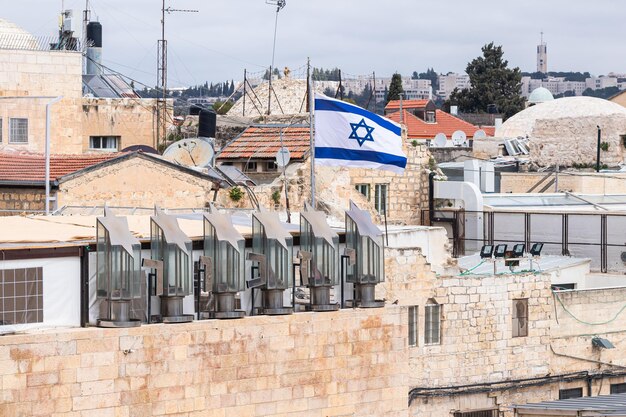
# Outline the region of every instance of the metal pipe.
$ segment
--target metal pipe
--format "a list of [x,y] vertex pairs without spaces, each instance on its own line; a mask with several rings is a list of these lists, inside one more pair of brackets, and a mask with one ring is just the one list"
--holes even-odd
[[312,77],[310,73],[310,59],[307,62],[307,66],[309,73],[308,80],[309,88],[308,86],[309,94],[309,113],[310,135],[310,148],[311,170],[311,205],[314,210],[316,209],[315,198],[315,159],[314,136],[314,121],[313,117],[314,111],[314,95],[313,88]]
[[61,100],[64,96],[58,96],[46,104],[46,120],[45,143],[45,214],[49,216],[50,208],[50,107],[54,104]]
[[600,158],[601,138],[601,129],[599,125],[597,125],[597,153],[596,168],[596,172],[599,172],[600,168]]

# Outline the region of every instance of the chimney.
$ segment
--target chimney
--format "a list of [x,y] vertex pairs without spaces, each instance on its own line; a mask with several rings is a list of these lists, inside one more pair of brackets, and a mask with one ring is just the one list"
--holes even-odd
[[86,52],[87,57],[86,68],[86,75],[101,75],[102,73],[101,61],[102,51],[102,25],[98,22],[90,22],[87,26],[87,42],[88,46]]
[[497,130],[501,127],[503,122],[502,118],[495,118],[494,125],[495,125],[495,129]]
[[458,106],[454,105],[455,106],[450,106],[450,114],[456,116],[458,115]]

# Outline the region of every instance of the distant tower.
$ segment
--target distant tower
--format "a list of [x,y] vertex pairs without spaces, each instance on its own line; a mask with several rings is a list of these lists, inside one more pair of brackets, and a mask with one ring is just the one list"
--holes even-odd
[[541,43],[537,47],[537,72],[540,72],[546,74],[548,70],[547,69],[547,44],[543,40],[543,32],[541,32]]

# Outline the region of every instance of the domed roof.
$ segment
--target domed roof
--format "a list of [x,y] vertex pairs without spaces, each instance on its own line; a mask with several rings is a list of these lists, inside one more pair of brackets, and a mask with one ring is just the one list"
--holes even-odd
[[538,87],[532,91],[528,99],[528,103],[536,104],[554,100],[552,93],[547,89],[543,87]]
[[577,97],[567,97],[556,99],[538,104],[528,108],[514,115],[501,125],[496,131],[495,136],[501,138],[510,138],[532,136],[533,130],[538,120],[562,120],[564,121],[576,119],[580,120],[585,119],[595,127],[596,123],[591,119],[609,116],[626,119],[626,108],[616,103],[604,99],[584,96]]
[[38,49],[38,45],[37,41],[33,35],[10,21],[0,18],[0,49]]

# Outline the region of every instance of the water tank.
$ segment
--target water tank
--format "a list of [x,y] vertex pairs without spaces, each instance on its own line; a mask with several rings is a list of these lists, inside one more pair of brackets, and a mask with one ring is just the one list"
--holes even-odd
[[93,42],[93,47],[102,48],[102,25],[98,22],[90,22],[87,26],[87,40]]
[[201,110],[199,114],[199,123],[198,136],[208,138],[215,138],[217,117],[216,113],[212,111],[205,110]]

